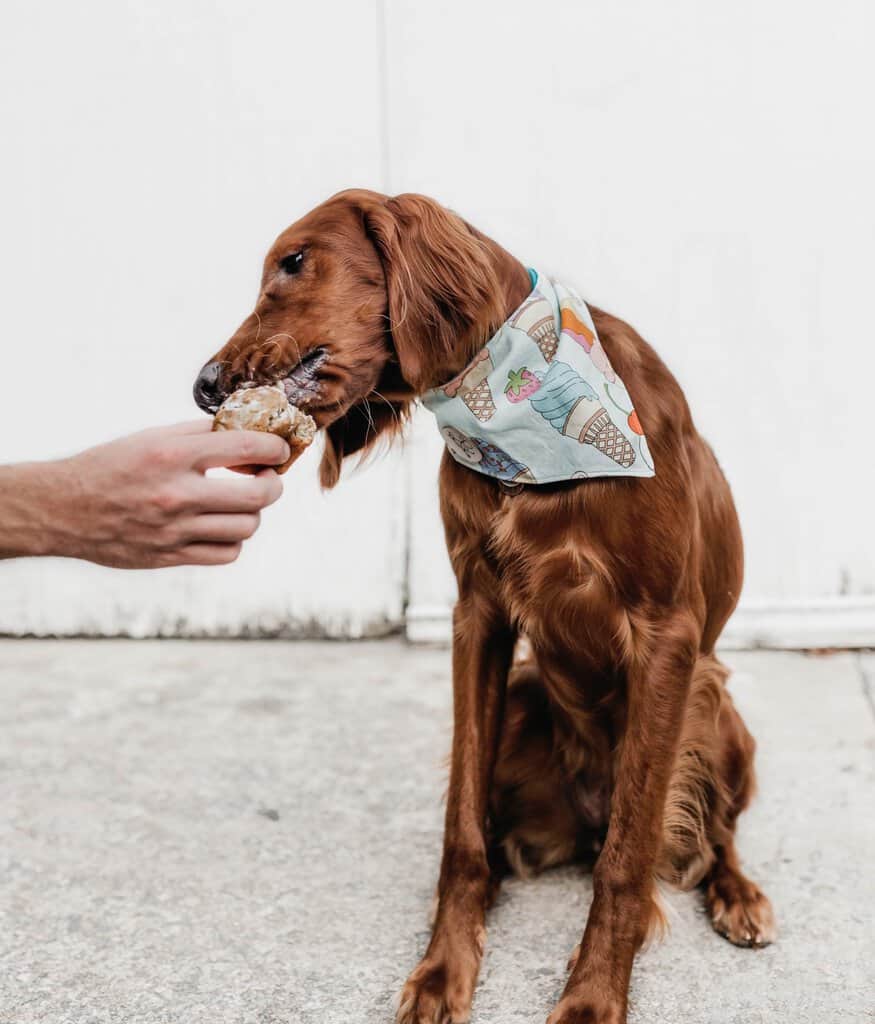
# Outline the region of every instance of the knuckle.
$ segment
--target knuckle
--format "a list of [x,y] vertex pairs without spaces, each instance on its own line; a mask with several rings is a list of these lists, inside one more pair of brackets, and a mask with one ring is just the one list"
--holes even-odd
[[177,445],[164,442],[156,445],[151,448],[146,452],[145,457],[149,466],[154,469],[163,472],[168,470],[179,462],[179,449]]
[[165,516],[171,516],[179,512],[181,508],[181,498],[177,491],[170,489],[163,489],[156,492],[153,498],[153,503],[158,512]]
[[158,548],[165,552],[171,552],[181,546],[182,540],[181,531],[174,527],[166,527],[161,533],[157,543]]
[[244,462],[252,462],[256,461],[260,444],[260,439],[251,432],[244,432],[240,434],[239,443],[239,455]]

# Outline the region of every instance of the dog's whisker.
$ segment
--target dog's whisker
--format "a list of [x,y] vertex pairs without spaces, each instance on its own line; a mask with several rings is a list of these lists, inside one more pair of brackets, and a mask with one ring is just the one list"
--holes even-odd
[[402,425],[402,421],[395,404],[385,397],[376,389],[372,389],[372,393],[381,399],[390,409],[399,427]]
[[296,339],[291,333],[285,332],[277,332],[265,340],[265,345],[277,338],[285,337],[292,341],[295,346],[297,357],[297,362],[300,363],[302,359],[300,348]]
[[369,425],[366,434],[366,438],[371,431],[377,432],[369,400],[366,397],[363,401],[363,404],[366,410]]
[[282,346],[277,342],[269,338],[263,344],[263,346],[271,346],[271,348],[265,350],[265,354],[268,359],[268,363],[266,364],[266,368],[269,372],[277,368],[279,364],[276,355],[270,354],[272,349],[281,358],[283,353]]

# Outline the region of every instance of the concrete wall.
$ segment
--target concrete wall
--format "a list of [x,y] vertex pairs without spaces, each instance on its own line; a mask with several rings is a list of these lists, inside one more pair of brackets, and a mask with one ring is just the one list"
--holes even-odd
[[[5,6],[0,35],[0,129],[3,139],[0,319],[5,363],[14,378],[31,380],[65,410],[63,436],[48,424],[21,431],[32,397],[8,388],[0,413],[0,460],[50,457],[146,424],[191,416],[189,385],[196,368],[249,310],[263,252],[279,229],[332,191],[350,184],[430,193],[452,205],[527,261],[567,277],[596,303],[628,319],[658,348],[687,390],[696,419],[720,456],[737,496],[749,551],[745,609],[734,622],[734,641],[792,643],[875,642],[875,556],[870,527],[874,494],[869,422],[875,355],[867,303],[875,256],[874,144],[869,126],[875,79],[867,48],[875,25],[871,4],[849,0],[802,6],[783,0],[734,4],[582,4],[342,2],[237,4],[162,0],[144,7],[100,0],[75,8],[53,2]],[[288,477],[287,494],[233,568],[124,575],[78,564],[17,562],[0,566],[0,630],[168,632],[313,628],[352,634],[400,618],[408,554],[411,631],[422,637],[445,636],[452,589],[435,506],[434,473],[441,445],[428,419],[416,423],[408,448],[368,467],[328,497],[318,495],[314,451]],[[98,405],[66,409],[69,390],[99,387]]]

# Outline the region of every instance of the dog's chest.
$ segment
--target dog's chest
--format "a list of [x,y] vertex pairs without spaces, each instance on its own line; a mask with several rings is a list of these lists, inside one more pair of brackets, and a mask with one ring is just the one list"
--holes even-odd
[[615,658],[614,639],[626,624],[626,610],[618,600],[618,586],[613,561],[606,553],[606,540],[600,526],[563,501],[538,502],[521,495],[504,494],[490,521],[484,550],[494,569],[496,592],[507,615],[539,647],[558,649],[577,648],[584,637],[595,661],[608,664]]

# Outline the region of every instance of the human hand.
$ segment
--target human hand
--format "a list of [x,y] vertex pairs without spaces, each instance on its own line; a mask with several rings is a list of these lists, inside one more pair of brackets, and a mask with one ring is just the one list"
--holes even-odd
[[56,463],[44,464],[46,553],[68,555],[119,568],[155,568],[186,564],[228,564],[238,557],[244,540],[252,536],[260,524],[260,511],[277,500],[282,492],[282,482],[273,469],[263,469],[252,476],[235,479],[205,476],[209,468],[281,465],[289,456],[288,444],[277,436],[249,431],[211,432],[211,422],[205,419],[168,427],[155,428],[115,440]]

